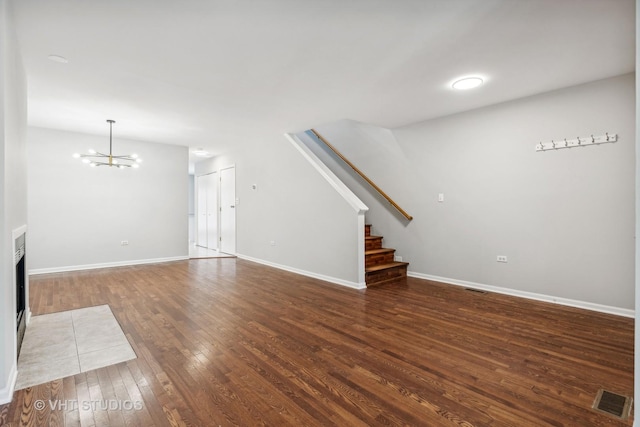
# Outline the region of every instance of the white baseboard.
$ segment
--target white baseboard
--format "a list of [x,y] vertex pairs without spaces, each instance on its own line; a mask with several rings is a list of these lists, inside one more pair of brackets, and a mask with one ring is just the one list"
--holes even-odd
[[235,254],[238,258],[269,266],[290,272],[306,276],[348,287],[355,289],[366,289],[366,283],[361,283],[353,282],[307,271],[263,260],[240,254]]
[[635,310],[626,309],[564,298],[500,287],[499,287],[461,280],[454,279],[413,272],[407,272],[408,276],[423,279],[476,289],[540,301],[589,310],[626,317],[635,318]]
[[13,363],[10,373],[8,377],[8,382],[0,391],[0,405],[6,404],[11,402],[13,395],[17,378],[17,364]]
[[190,259],[188,256],[180,256],[178,257],[173,257],[138,260],[134,260],[115,262],[107,263],[91,264],[72,266],[57,267],[49,268],[33,269],[29,270],[29,275],[35,275],[53,273],[94,269],[117,267],[137,265],[170,262]]

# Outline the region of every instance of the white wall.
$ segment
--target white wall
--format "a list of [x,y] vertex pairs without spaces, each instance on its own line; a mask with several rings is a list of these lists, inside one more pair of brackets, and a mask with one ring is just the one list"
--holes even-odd
[[14,260],[12,231],[27,224],[26,128],[26,77],[17,45],[9,2],[5,0],[0,0],[0,97],[3,101],[0,105],[0,163],[1,167],[0,180],[0,365],[0,404],[11,400],[17,365],[16,358],[16,300],[15,287],[13,282]]
[[[513,293],[626,314],[631,314],[634,306],[634,201],[635,88],[633,75],[625,75],[395,129],[391,139],[381,132],[372,132],[380,138],[369,142],[353,135],[363,130],[343,131],[344,137],[330,125],[320,126],[319,131],[334,135],[330,142],[350,153],[350,159],[416,219],[408,224],[361,192],[355,191],[370,208],[367,219],[385,239],[385,246],[396,247],[414,275],[492,287]],[[534,147],[538,142],[602,134],[613,131],[619,135],[618,143],[547,152],[535,152]],[[369,160],[369,147],[385,156],[385,162]],[[508,264],[496,262],[496,255],[507,255]],[[438,193],[445,193],[445,202],[437,203]]]
[[[235,164],[236,180],[237,250],[238,256],[319,277],[324,277],[335,282],[355,286],[359,284],[358,258],[358,217],[354,210],[304,158],[282,134],[257,136],[250,150],[240,146],[236,151],[195,164],[196,177]],[[258,185],[256,190],[252,190],[252,184]]]
[[[105,122],[105,137],[30,127],[28,134],[29,174],[29,234],[30,272],[56,271],[92,266],[127,264],[157,260],[188,258],[188,151],[186,147],[126,140],[117,137],[117,126],[114,130],[113,149],[115,154],[137,153],[144,161],[139,169],[121,169],[105,167],[90,167],[73,158],[72,153],[86,153],[89,148],[108,152],[108,130]],[[129,241],[129,246],[120,246],[123,240]]]
[[[636,87],[634,92],[636,97],[635,112],[636,135],[635,156],[636,165],[635,174],[635,230],[637,235],[640,230],[640,125],[640,75],[636,74]],[[634,394],[637,400],[640,395],[640,316],[636,316],[635,321],[634,364]],[[635,247],[635,266],[636,270],[635,279],[635,299],[636,314],[640,308],[640,275],[637,274],[640,269],[640,241],[636,238]],[[640,69],[640,0],[636,0],[636,70]],[[640,425],[640,417],[634,415],[634,427]]]

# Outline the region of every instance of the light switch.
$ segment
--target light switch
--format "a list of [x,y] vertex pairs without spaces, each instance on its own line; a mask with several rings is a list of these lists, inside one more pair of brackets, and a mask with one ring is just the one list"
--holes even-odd
[[444,193],[439,193],[438,196],[438,202],[444,202]]

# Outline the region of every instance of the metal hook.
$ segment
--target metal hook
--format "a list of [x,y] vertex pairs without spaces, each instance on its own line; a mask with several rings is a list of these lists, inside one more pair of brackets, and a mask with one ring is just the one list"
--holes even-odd
[[591,138],[591,142],[594,143],[595,143],[595,139],[592,133]]
[[577,137],[577,141],[578,145],[581,145],[580,137]]
[[556,149],[556,144],[552,139],[552,148],[555,149]]
[[609,136],[607,132],[606,135],[606,141],[609,141]]
[[564,139],[565,147],[569,147],[569,145],[567,139],[566,138]]

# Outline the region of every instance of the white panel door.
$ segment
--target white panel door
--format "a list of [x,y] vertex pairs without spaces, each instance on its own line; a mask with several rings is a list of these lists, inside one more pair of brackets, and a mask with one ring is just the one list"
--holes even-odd
[[196,193],[197,201],[196,210],[197,232],[196,243],[198,246],[207,247],[207,182],[206,175],[196,177]]
[[217,173],[205,174],[207,185],[206,195],[207,205],[207,243],[206,248],[218,250],[218,208],[217,185]]
[[232,254],[236,254],[236,206],[235,167],[230,167],[220,170],[220,222],[221,244],[220,251],[225,253]]

